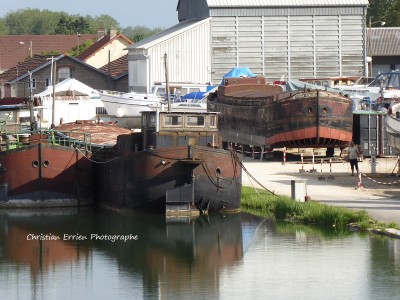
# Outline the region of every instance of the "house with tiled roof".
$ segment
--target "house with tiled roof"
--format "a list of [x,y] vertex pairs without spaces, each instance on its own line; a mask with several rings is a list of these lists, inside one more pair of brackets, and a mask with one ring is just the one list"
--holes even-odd
[[112,90],[117,91],[124,92],[128,92],[128,55],[125,55],[120,58],[110,62],[100,68],[100,70],[106,73],[113,79],[113,83],[114,85],[112,89]]
[[80,45],[89,40],[96,41],[99,37],[99,33],[97,34],[65,35],[0,35],[0,73],[1,73],[15,66],[19,63],[23,62],[26,58],[31,57],[36,54],[40,54],[52,52],[63,54]]
[[94,44],[81,53],[77,58],[94,67],[99,68],[124,56],[129,52],[125,49],[129,46],[133,44],[133,42],[122,34],[118,34],[116,30],[110,30],[110,34],[105,35]]
[[[55,74],[54,82],[55,84],[67,78],[74,78],[95,89],[102,90],[110,90],[114,88],[113,79],[107,73],[88,64],[76,58],[64,54],[56,57],[49,56],[35,55],[16,65],[0,75],[0,99],[4,98],[15,97],[25,98],[44,91],[46,87],[52,84],[52,74]],[[55,72],[52,71],[54,67]]]

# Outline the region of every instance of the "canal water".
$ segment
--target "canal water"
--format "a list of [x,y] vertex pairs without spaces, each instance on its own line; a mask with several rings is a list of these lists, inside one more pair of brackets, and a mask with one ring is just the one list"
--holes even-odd
[[276,222],[246,214],[215,214],[191,220],[186,219],[167,218],[163,215],[123,214],[107,211],[67,209],[68,210],[14,211],[0,212],[0,299],[86,299],[242,299],[400,299],[400,240],[375,235],[326,231],[317,228]]

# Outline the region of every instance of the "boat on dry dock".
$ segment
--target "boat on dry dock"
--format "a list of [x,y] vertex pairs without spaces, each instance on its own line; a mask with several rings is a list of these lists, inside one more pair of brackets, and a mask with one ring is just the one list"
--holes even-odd
[[222,142],[218,134],[218,114],[211,112],[167,112],[158,111],[142,112],[141,125],[141,131],[119,136],[116,146],[112,149],[100,149],[92,158],[97,162],[94,166],[94,189],[96,193],[96,198],[100,205],[110,208],[117,209],[149,210],[153,211],[196,214],[202,211],[235,211],[240,209],[241,187],[241,161],[235,152],[222,149]]
[[400,151],[400,103],[391,106],[388,112],[384,118],[384,126],[389,146],[393,148],[399,155]]
[[297,148],[324,148],[345,147],[352,139],[353,122],[352,109],[352,100],[338,93],[321,90],[312,90],[308,89],[290,92],[283,92],[282,87],[278,85],[267,84],[264,77],[253,77],[249,78],[226,78],[224,82],[215,93],[210,93],[208,100],[208,111],[220,112],[220,132],[225,143],[229,143],[265,147],[269,149],[286,147]]
[[169,95],[171,110],[207,111],[207,107],[206,100],[199,97],[210,90],[215,87],[207,84],[185,83],[168,83],[168,91],[166,83],[157,82],[152,87],[151,92],[147,93],[130,92],[124,93],[109,91],[101,91],[100,98],[110,118],[114,121],[118,121],[119,125],[128,128],[140,128],[141,111],[151,111],[163,109],[167,110],[168,97]]

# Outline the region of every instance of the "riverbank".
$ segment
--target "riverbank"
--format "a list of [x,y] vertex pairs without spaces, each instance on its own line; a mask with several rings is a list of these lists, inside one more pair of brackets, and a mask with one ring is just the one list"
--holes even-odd
[[243,174],[243,185],[258,188],[264,187],[278,195],[291,196],[292,191],[291,186],[292,181],[304,180],[306,188],[306,194],[309,200],[329,205],[343,207],[355,210],[364,210],[374,219],[380,222],[400,224],[400,180],[395,175],[397,171],[396,158],[378,158],[375,173],[371,173],[370,159],[366,159],[358,164],[362,176],[351,176],[351,171],[348,163],[341,161],[331,163],[327,160],[322,163],[318,162],[301,164],[301,161],[288,161],[284,163],[280,161],[259,161],[245,156],[243,164],[246,170]]

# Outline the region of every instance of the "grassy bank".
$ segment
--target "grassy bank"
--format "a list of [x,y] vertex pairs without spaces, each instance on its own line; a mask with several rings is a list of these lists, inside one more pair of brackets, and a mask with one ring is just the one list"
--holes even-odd
[[333,206],[326,205],[311,201],[309,202],[299,202],[295,201],[289,197],[283,196],[276,196],[267,191],[242,186],[242,196],[241,205],[242,211],[265,217],[270,217],[279,220],[287,220],[293,222],[299,222],[305,224],[310,224],[329,227],[333,227],[339,230],[349,229],[350,224],[352,229],[358,229],[361,231],[366,231],[371,229],[384,228],[399,228],[398,224],[392,223],[388,224],[379,222],[371,218],[365,210],[354,210]]

